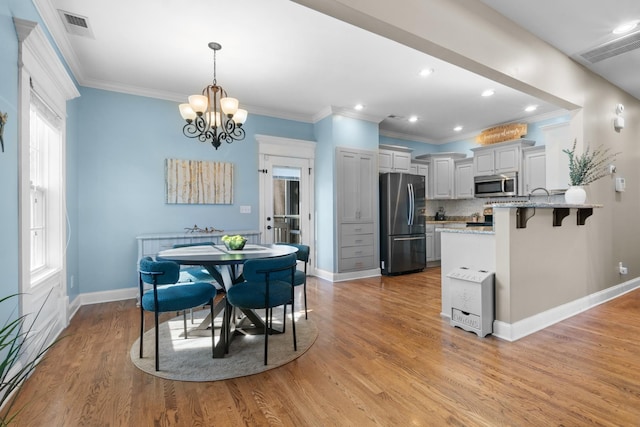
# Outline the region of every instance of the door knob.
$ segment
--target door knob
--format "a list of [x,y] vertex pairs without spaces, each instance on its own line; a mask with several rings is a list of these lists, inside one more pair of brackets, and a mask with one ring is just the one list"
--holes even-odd
[[272,229],[272,226],[268,225],[267,228],[268,230]]

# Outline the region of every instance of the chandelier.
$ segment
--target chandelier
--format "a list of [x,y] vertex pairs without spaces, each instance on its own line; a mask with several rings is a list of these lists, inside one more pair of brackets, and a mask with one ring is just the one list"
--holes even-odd
[[183,128],[184,135],[190,138],[196,138],[202,142],[210,142],[217,150],[223,141],[229,143],[236,141],[243,140],[245,136],[245,132],[242,126],[246,119],[248,114],[246,110],[238,108],[239,104],[238,100],[227,96],[226,92],[222,87],[217,85],[216,76],[216,52],[221,49],[221,44],[212,41],[208,45],[214,52],[214,64],[213,83],[204,88],[201,95],[192,95],[188,97],[188,103],[179,104],[180,113],[186,124]]

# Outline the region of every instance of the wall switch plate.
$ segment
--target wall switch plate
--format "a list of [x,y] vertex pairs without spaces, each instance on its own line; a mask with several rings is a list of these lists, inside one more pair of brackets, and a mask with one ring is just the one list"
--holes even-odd
[[243,205],[241,206],[240,207],[240,213],[250,214],[251,212],[251,206],[249,205]]
[[624,178],[622,177],[616,177],[615,180],[615,190],[618,192],[624,192],[626,187],[626,183]]

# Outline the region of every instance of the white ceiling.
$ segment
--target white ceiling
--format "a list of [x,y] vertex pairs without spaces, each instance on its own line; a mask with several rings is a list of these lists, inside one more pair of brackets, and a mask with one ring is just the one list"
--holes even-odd
[[[187,96],[201,91],[213,79],[213,55],[207,44],[213,40],[224,46],[217,54],[217,81],[233,97],[252,113],[309,121],[317,120],[331,109],[352,112],[354,104],[361,103],[367,107],[360,114],[380,123],[380,133],[434,143],[447,142],[498,124],[521,120],[559,111],[557,107],[453,66],[402,45],[286,0],[189,0],[121,0],[99,1],[73,0],[34,0],[79,83],[85,86],[185,102]],[[605,2],[598,0],[529,1],[485,0],[488,4],[570,55],[606,37],[607,26],[623,16],[610,11],[617,3],[640,17],[640,2],[636,0]],[[58,9],[87,18],[93,37],[78,36],[65,31]],[[631,80],[631,90],[635,83],[635,96],[640,98],[640,81],[627,73],[615,73],[609,78]],[[432,68],[436,71],[428,79],[417,75],[422,68]],[[482,98],[479,93],[490,88],[497,92],[492,98]],[[539,106],[535,113],[525,113],[523,109],[531,103]],[[418,123],[407,123],[406,117],[418,115]],[[465,126],[460,134],[451,130],[458,125]],[[576,17],[575,10],[584,12],[585,18]],[[618,61],[635,51],[607,61]],[[391,114],[405,119],[388,119]]]

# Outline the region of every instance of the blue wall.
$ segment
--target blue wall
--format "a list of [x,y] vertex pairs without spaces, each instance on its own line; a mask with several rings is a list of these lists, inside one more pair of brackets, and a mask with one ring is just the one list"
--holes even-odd
[[[186,138],[182,133],[183,122],[178,112],[177,103],[173,102],[81,87],[81,97],[75,101],[77,114],[71,125],[77,127],[76,147],[77,157],[77,218],[71,232],[78,236],[78,277],[81,293],[118,289],[135,286],[137,249],[136,236],[146,233],[179,232],[194,224],[226,230],[257,229],[259,225],[258,210],[258,162],[256,134],[265,134],[290,138],[313,140],[313,128],[311,124],[251,115],[245,124],[246,138],[242,141],[222,145],[217,151],[209,144]],[[165,162],[167,158],[232,162],[234,166],[234,203],[230,205],[169,205],[165,203]],[[239,205],[252,205],[252,214],[239,214]]]

